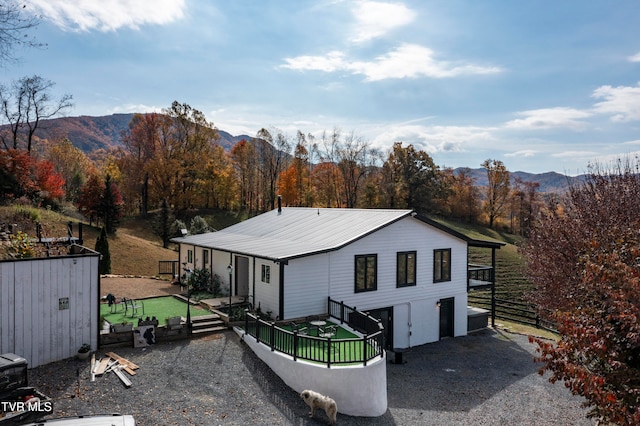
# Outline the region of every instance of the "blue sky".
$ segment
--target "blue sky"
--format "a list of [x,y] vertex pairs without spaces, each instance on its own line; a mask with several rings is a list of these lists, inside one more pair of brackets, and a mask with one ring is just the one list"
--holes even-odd
[[232,134],[255,135],[260,128],[279,129],[294,140],[298,130],[316,135],[339,128],[387,151],[396,140],[428,152],[440,167],[478,167],[487,158],[502,160],[509,170],[538,173],[552,171],[574,175],[585,171],[591,162],[603,164],[640,153],[640,7],[636,1],[557,1],[467,0],[386,2],[325,0],[257,0],[253,1],[203,0],[24,0],[29,9],[44,17],[34,34],[48,48],[19,52],[21,63],[0,69],[2,83],[35,73],[56,83],[55,92],[73,94],[75,106],[67,115],[108,115],[113,113],[159,111],[177,100],[202,111],[215,126]]

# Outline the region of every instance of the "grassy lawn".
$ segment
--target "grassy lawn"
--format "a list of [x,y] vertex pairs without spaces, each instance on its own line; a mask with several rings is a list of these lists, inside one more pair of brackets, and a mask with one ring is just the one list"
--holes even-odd
[[[166,325],[166,318],[178,316],[186,317],[187,313],[187,304],[171,296],[160,297],[141,300],[137,301],[144,304],[144,316],[139,309],[139,316],[151,318],[155,316],[158,320],[160,325]],[[132,318],[129,314],[125,317],[125,312],[119,308],[117,313],[111,313],[111,308],[106,304],[101,304],[100,309],[101,316],[107,321],[112,324],[119,324],[125,322],[132,322],[136,327],[138,319],[137,317]],[[192,305],[190,311],[192,317],[211,314],[208,310]]]

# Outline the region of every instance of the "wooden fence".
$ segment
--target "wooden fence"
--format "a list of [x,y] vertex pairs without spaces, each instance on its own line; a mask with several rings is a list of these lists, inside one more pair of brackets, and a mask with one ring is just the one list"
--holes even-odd
[[[555,325],[552,323],[544,320],[539,317],[534,309],[530,304],[503,299],[495,298],[495,318],[510,321],[554,332],[557,332]],[[468,303],[471,305],[491,310],[492,306],[491,295],[468,293]]]

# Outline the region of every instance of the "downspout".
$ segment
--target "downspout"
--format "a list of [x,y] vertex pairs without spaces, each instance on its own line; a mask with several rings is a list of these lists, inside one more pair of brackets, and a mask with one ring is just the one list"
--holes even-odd
[[[98,319],[97,321],[99,325],[97,332],[97,348],[95,349],[100,349],[100,340],[101,332],[103,325],[100,321],[101,317],[100,310],[101,306],[100,305],[100,298],[99,296],[97,299],[97,313]],[[98,269],[97,273],[98,277],[98,296],[102,295],[101,286],[101,277],[99,271],[99,266]],[[101,253],[98,257],[98,263],[100,262],[100,258],[102,257]]]
[[496,305],[495,296],[495,284],[496,278],[495,280],[496,272],[496,249],[492,247],[492,268],[491,301],[491,310],[492,324],[492,328],[495,328]]
[[256,305],[255,302],[256,294],[255,296],[256,276],[256,259],[257,258],[253,257],[253,262],[252,281],[252,306],[254,309]]
[[408,308],[408,334],[409,348],[413,347],[412,346],[412,302],[407,302]]
[[284,282],[285,284],[284,277],[284,270],[285,262],[281,261],[279,264],[279,303],[278,316],[279,320],[284,320]]

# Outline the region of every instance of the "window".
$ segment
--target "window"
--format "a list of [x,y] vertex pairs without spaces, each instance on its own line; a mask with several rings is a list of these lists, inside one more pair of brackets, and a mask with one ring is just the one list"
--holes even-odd
[[355,292],[373,291],[377,289],[377,254],[371,254],[369,255],[359,255],[355,256]]
[[451,249],[438,249],[434,251],[434,282],[440,282],[451,281]]
[[261,265],[261,281],[266,283],[270,283],[270,266],[268,265]]
[[414,286],[416,285],[416,251],[412,251],[408,252],[397,252],[397,287]]
[[193,263],[193,250],[188,250],[187,255],[188,259],[187,260],[188,263]]
[[203,253],[202,251],[203,257],[203,263],[204,265],[208,265],[209,261],[209,253],[207,249],[203,249]]

